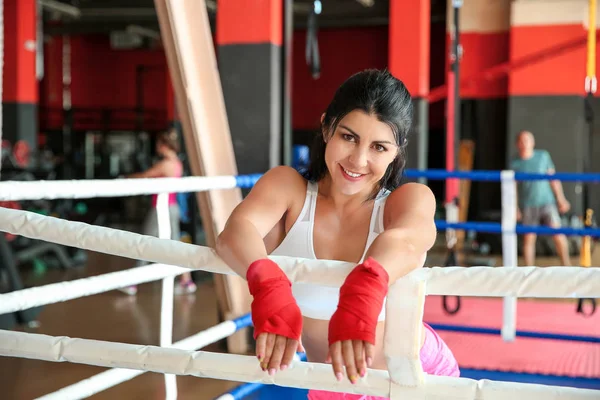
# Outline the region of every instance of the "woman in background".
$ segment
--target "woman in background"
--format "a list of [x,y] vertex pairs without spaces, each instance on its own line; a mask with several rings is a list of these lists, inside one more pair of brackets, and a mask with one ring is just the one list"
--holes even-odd
[[[178,133],[174,128],[170,130],[159,134],[156,141],[156,152],[160,159],[151,167],[147,170],[139,173],[128,175],[127,178],[181,178],[183,171],[183,165],[177,154],[180,150]],[[169,193],[168,201],[171,231],[171,240],[180,240],[180,212],[175,193]],[[152,194],[152,206],[147,215],[143,224],[142,235],[158,236],[158,223],[156,207],[157,203],[157,194]],[[175,294],[187,294],[196,292],[196,286],[192,279],[190,271],[182,274],[178,284],[175,288]],[[137,292],[137,286],[130,286],[120,290],[130,295],[135,295]],[[145,261],[138,261],[137,266],[145,265]]]

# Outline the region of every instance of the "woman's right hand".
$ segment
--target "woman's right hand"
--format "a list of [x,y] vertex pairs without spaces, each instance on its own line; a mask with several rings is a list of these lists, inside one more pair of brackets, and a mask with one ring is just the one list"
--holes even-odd
[[256,354],[263,371],[268,371],[269,375],[273,375],[279,369],[284,370],[290,365],[296,352],[305,352],[301,342],[287,337],[270,333],[264,332],[257,337],[256,344]]
[[250,292],[253,297],[251,308],[254,327],[254,336],[256,340],[256,354],[263,370],[268,370],[270,375],[281,368],[287,368],[291,362],[296,351],[301,347],[300,342],[302,327],[302,316],[299,308],[292,294],[291,283],[287,277],[275,262],[267,258],[254,261],[249,267],[246,276]]

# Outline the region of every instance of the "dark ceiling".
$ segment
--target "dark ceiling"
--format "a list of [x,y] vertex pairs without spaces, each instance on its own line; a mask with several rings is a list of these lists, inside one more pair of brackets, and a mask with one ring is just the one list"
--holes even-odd
[[[73,34],[106,33],[126,30],[128,26],[133,25],[158,32],[158,24],[153,0],[40,0],[43,7],[44,21],[61,20],[60,24],[45,24],[45,33],[50,35],[61,34]],[[388,24],[388,16],[389,0],[321,0],[322,12],[317,19],[320,28],[339,27],[379,26]],[[313,6],[314,0],[294,0],[294,28],[302,28],[306,26],[307,16]],[[431,0],[432,21],[439,21],[445,19],[446,0]],[[206,0],[207,7],[213,27],[215,14],[217,10],[216,0]],[[69,15],[70,10],[74,15]]]

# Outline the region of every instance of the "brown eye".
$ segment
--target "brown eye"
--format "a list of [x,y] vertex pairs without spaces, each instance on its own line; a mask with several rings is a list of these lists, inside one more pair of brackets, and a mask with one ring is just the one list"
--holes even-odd
[[388,150],[383,146],[378,144],[374,146],[375,150],[378,152],[383,152]]
[[349,135],[349,134],[342,133],[341,136],[344,140],[351,142],[355,141],[355,139],[353,135]]

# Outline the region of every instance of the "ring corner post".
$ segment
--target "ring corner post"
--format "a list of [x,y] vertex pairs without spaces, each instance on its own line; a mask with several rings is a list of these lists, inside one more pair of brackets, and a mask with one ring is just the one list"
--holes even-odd
[[[207,8],[204,0],[154,0],[155,6],[157,12],[161,34],[181,122],[192,175],[199,176],[236,176],[238,173],[221,84]],[[230,214],[242,199],[241,190],[237,189],[197,192],[196,197],[206,236],[206,245],[214,248],[218,234],[223,228]],[[241,277],[216,274],[215,283],[219,306],[224,319],[230,319],[244,315],[250,311],[250,296],[244,281]],[[247,352],[249,345],[245,328],[227,339],[229,352],[243,354]]]

